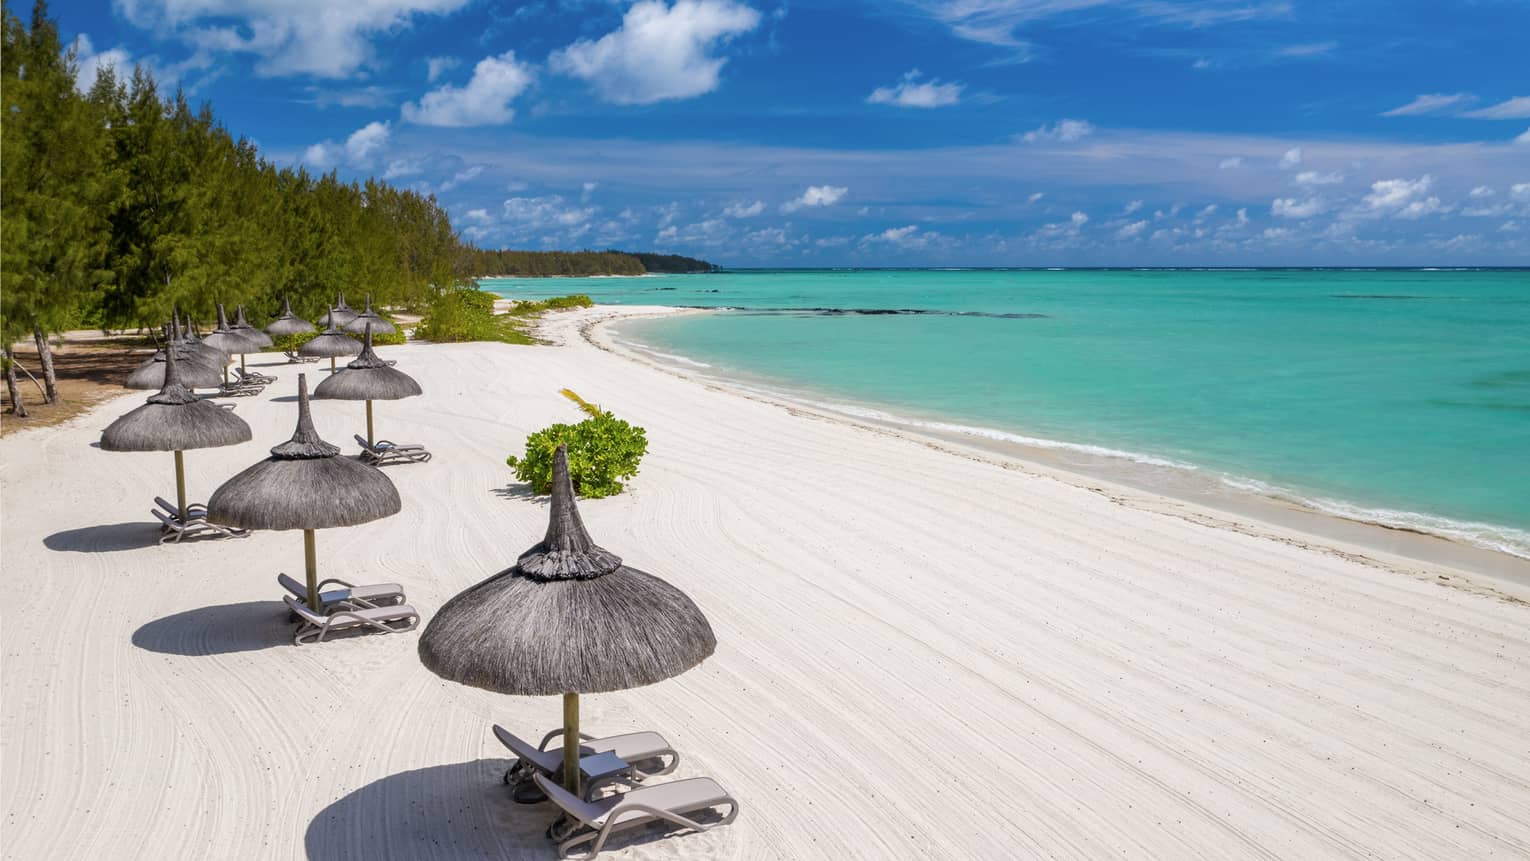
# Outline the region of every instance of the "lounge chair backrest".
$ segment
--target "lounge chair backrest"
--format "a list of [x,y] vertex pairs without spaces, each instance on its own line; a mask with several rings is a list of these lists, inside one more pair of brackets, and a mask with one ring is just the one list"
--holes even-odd
[[606,811],[602,806],[583,801],[554,781],[540,773],[533,776],[537,786],[543,790],[547,797],[571,816],[588,825],[596,827],[596,823]]
[[326,622],[325,618],[315,613],[304,604],[296,600],[290,595],[286,595],[282,598],[290,608],[302,618],[311,624],[318,626],[324,626]]
[[172,519],[165,513],[157,509],[151,509],[151,513],[157,518],[166,526],[172,529],[179,531],[185,528],[182,524]]
[[493,732],[500,741],[519,758],[532,764],[545,771],[553,771],[559,768],[561,764],[561,754],[554,754],[547,751],[540,750],[497,724],[493,728]]
[[306,585],[297,581],[285,573],[279,573],[277,578],[280,585],[295,596],[302,596],[306,599],[307,592]]
[[364,450],[373,451],[373,447],[368,443],[366,439],[362,437],[358,435],[353,435],[355,440]]

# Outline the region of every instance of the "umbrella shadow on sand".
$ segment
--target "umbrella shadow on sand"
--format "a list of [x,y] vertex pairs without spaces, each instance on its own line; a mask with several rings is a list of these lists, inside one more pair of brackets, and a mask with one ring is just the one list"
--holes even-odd
[[513,500],[529,500],[539,503],[545,507],[548,503],[549,498],[545,496],[539,498],[533,491],[530,483],[515,483],[504,486],[492,488],[491,492],[502,499]]
[[289,620],[289,609],[280,601],[252,601],[233,604],[218,605],[187,610],[146,623],[133,633],[131,640],[136,647],[157,653],[187,656],[206,656],[254,651],[292,644],[293,625]]
[[50,550],[62,552],[100,553],[127,551],[152,547],[158,544],[161,532],[157,524],[149,522],[125,522],[112,524],[82,527],[60,531],[45,537],[42,542]]
[[[332,861],[360,857],[463,859],[504,858],[557,859],[556,845],[545,837],[545,830],[561,813],[552,803],[516,804],[501,779],[507,759],[485,759],[411,770],[381,778],[346,795],[323,809],[309,824],[303,841],[309,861]],[[612,834],[605,851],[626,849],[658,841],[684,829],[663,822]],[[727,829],[716,829],[705,835],[716,841]],[[686,841],[702,839],[702,835],[685,835]],[[707,847],[688,846],[699,851]],[[723,844],[707,843],[714,848]]]

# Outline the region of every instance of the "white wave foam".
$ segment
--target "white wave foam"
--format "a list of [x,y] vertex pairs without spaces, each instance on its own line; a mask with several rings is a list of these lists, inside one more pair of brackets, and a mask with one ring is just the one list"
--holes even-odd
[[1308,496],[1254,479],[1234,476],[1220,476],[1221,482],[1233,489],[1294,503],[1327,514],[1365,523],[1415,531],[1455,540],[1481,548],[1530,559],[1530,532],[1509,527],[1470,521],[1461,521],[1429,514],[1392,509],[1367,507],[1329,498]]

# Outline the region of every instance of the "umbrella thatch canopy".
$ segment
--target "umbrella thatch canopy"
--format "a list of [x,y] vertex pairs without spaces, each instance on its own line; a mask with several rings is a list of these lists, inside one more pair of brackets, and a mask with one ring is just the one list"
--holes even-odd
[[189,313],[185,319],[184,325],[181,325],[176,316],[172,315],[172,326],[179,326],[179,342],[186,346],[192,354],[203,358],[221,368],[228,363],[228,355],[210,345],[203,343],[194,330]]
[[337,294],[337,302],[327,313],[319,318],[317,325],[327,328],[341,328],[359,316],[346,304],[343,294]]
[[187,515],[183,454],[183,450],[232,445],[252,439],[251,429],[243,420],[212,402],[200,398],[183,385],[176,351],[171,349],[164,363],[164,383],[159,392],[149,397],[146,404],[123,415],[106,428],[101,437],[101,448],[110,451],[174,451],[178,509],[184,519]]
[[663,580],[622,564],[622,559],[593,543],[577,511],[564,446],[554,456],[550,522],[544,539],[521,555],[514,566],[462,592],[444,604],[423,632],[418,648],[423,665],[441,677],[467,685],[510,695],[565,695],[565,784],[577,793],[578,694],[613,691],[654,683],[691,669],[713,653],[717,642],[708,621],[689,596]]
[[365,310],[343,326],[344,331],[355,334],[362,334],[369,325],[374,332],[381,334],[390,334],[396,331],[395,325],[372,310],[370,295],[367,294]]
[[202,343],[209,345],[229,355],[240,354],[259,349],[258,345],[244,335],[231,329],[227,321],[224,305],[220,303],[217,306],[218,327],[214,332],[202,338]]
[[368,445],[374,443],[372,401],[401,399],[422,394],[422,389],[414,379],[405,373],[389,366],[374,353],[372,343],[372,330],[369,323],[365,328],[363,349],[359,357],[348,364],[346,368],[334,373],[315,388],[314,397],[320,399],[364,400],[366,404]]
[[239,528],[304,531],[309,606],[318,611],[317,576],[314,535],[316,529],[358,525],[398,513],[402,504],[394,484],[379,470],[339,455],[339,448],[322,440],[314,428],[310,411],[306,375],[298,375],[299,415],[292,440],[272,448],[271,456],[231,478],[215,491],[208,503],[208,519]]
[[331,359],[331,371],[335,370],[335,357],[356,356],[361,352],[363,346],[360,342],[338,330],[335,326],[331,325],[318,335],[303,345],[299,350],[299,354],[306,356],[327,357]]
[[292,311],[290,304],[290,300],[284,297],[284,313],[263,330],[269,335],[276,337],[282,337],[315,331],[315,325],[295,315]]
[[236,320],[230,325],[230,329],[236,333],[246,338],[254,345],[261,348],[273,346],[274,342],[268,334],[254,327],[246,320],[244,306],[240,305],[236,307]]
[[183,385],[195,388],[219,386],[222,381],[223,367],[221,360],[216,364],[177,344],[173,326],[166,331],[167,345],[134,369],[125,380],[124,385],[129,388],[144,389],[158,389],[164,387],[166,380],[166,357],[169,352],[174,352],[178,361],[180,378]]

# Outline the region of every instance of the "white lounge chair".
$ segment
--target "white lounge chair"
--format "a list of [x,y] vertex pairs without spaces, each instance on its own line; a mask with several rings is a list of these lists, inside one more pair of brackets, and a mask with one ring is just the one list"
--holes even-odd
[[[402,587],[396,583],[389,583],[359,586],[333,577],[318,583],[320,604],[327,608],[360,609],[393,606],[405,603],[405,595]],[[299,601],[307,601],[306,585],[281,572],[277,578],[279,583]],[[342,587],[325,592],[325,587],[332,584]]]
[[[633,766],[630,777],[635,781],[672,772],[678,765],[680,754],[657,732],[645,731],[599,738],[581,733],[579,747],[581,757],[609,751]],[[540,773],[556,778],[561,772],[563,747],[548,749],[548,743],[563,735],[562,728],[549,732],[536,747],[497,724],[491,729],[499,741],[518,758],[502,777],[505,783],[518,786],[529,782],[532,774]]]
[[315,356],[305,356],[293,351],[283,351],[289,363],[314,363],[319,361],[319,357]]
[[187,516],[183,517],[177,506],[161,497],[156,496],[153,501],[168,514],[172,519],[180,521],[202,519],[206,518],[207,510],[204,504],[192,503],[187,506]]
[[[611,833],[661,820],[699,831],[732,822],[738,814],[738,802],[711,778],[699,777],[642,786],[627,792],[611,795],[592,801],[581,800],[545,775],[535,774],[534,781],[552,801],[582,828],[561,841],[558,846],[560,857],[585,860],[598,856]],[[708,825],[686,816],[702,810],[726,805],[729,809],[718,822]],[[588,849],[577,851],[588,843]]]
[[173,542],[178,543],[185,537],[207,534],[221,537],[242,538],[250,536],[249,530],[235,528],[209,522],[205,517],[191,519],[184,522],[178,519],[173,519],[164,512],[157,509],[151,509],[151,513],[162,523],[159,543]]
[[364,437],[353,435],[355,440],[362,447],[361,460],[365,463],[376,466],[406,462],[428,462],[433,455],[421,444],[401,444],[386,440],[381,440],[369,445]]
[[252,371],[245,370],[235,367],[230,370],[238,384],[244,385],[259,386],[263,387],[278,382],[276,377],[262,374]]
[[294,637],[295,644],[300,645],[321,641],[332,632],[357,628],[368,628],[386,633],[393,633],[413,630],[420,621],[419,615],[411,606],[404,604],[385,607],[336,610],[327,615],[317,613],[288,594],[282,598],[302,622]]

